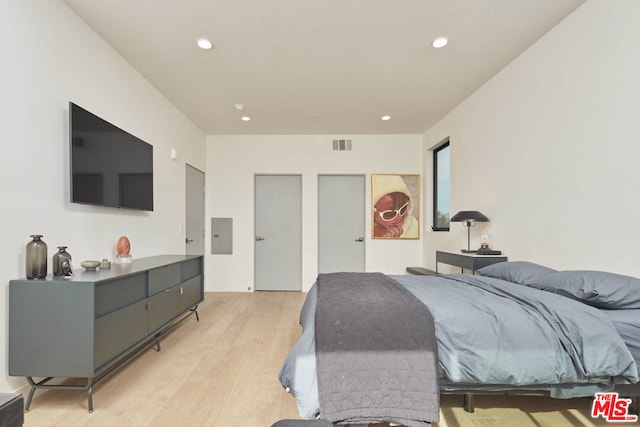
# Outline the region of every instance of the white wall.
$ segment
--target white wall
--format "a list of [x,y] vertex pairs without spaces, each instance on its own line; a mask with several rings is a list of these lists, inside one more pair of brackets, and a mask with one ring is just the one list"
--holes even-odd
[[[477,208],[491,219],[490,223],[472,230],[476,241],[483,229],[493,237],[496,248],[502,250],[513,260],[529,260],[560,269],[598,269],[639,276],[638,249],[640,226],[637,216],[640,209],[638,162],[640,155],[640,77],[640,2],[633,0],[589,0],[437,124],[423,136],[428,149],[448,135],[451,139],[452,212]],[[450,233],[429,233],[424,242],[426,266],[433,266],[436,249],[457,250],[466,245],[466,228],[453,222]]]
[[[0,392],[14,391],[25,383],[23,379],[7,376],[8,281],[25,276],[25,247],[31,233],[43,234],[49,248],[49,260],[58,245],[66,245],[77,269],[82,260],[114,258],[116,241],[120,235],[130,236],[134,258],[167,253],[184,253],[184,236],[178,226],[185,221],[185,161],[204,171],[205,167],[205,136],[107,44],[60,1],[42,0],[1,0],[0,5],[0,95],[1,141],[0,172],[3,206],[0,212],[2,227],[2,244],[0,248],[0,281],[4,291],[0,293],[0,364],[4,373],[0,377]],[[155,211],[150,213],[69,204],[68,101],[73,101],[146,141],[154,146]],[[175,162],[170,159],[170,148],[176,148],[179,157]]]
[[[230,217],[234,219],[233,255],[205,255],[205,273],[207,277],[205,291],[246,291],[249,287],[253,289],[254,275],[254,174],[301,174],[303,187],[302,208],[303,215],[302,250],[302,289],[307,291],[317,276],[317,175],[322,174],[366,174],[367,190],[367,211],[363,213],[366,219],[366,270],[402,274],[406,266],[422,264],[422,229],[420,240],[391,240],[371,239],[371,223],[370,212],[371,202],[370,173],[402,173],[422,175],[423,165],[422,142],[421,135],[352,135],[353,152],[332,152],[331,136],[207,136],[207,217]],[[205,252],[210,254],[210,247],[208,243]]]

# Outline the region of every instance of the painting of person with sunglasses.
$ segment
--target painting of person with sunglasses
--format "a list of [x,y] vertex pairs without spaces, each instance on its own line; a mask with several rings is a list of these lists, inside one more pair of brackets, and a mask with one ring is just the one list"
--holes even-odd
[[[377,174],[372,176],[372,201],[373,207],[372,234],[373,238],[419,239],[419,222],[414,211],[414,198],[417,202],[419,191],[419,175],[383,175]],[[412,186],[414,197],[408,186]]]

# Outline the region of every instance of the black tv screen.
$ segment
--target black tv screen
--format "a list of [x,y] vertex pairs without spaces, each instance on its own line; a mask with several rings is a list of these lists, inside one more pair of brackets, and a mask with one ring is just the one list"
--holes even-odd
[[78,203],[153,211],[153,146],[95,115],[73,103],[70,103],[70,138],[71,154],[70,158],[71,172],[71,202]]

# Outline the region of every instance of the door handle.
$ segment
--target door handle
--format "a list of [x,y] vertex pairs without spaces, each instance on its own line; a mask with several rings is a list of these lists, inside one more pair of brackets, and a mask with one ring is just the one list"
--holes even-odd
[[360,237],[354,240],[357,242],[363,242],[364,240],[364,238],[362,237]]
[[192,242],[195,240],[191,239],[185,238],[185,243],[187,244]]
[[256,236],[255,240],[257,241],[261,241],[266,239],[265,238],[261,236]]

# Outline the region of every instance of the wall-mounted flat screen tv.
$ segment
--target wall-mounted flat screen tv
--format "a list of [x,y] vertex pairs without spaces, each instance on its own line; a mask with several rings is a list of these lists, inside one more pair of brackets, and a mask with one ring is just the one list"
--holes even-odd
[[71,202],[86,204],[153,211],[153,146],[71,102],[68,107],[70,112],[71,180]]

